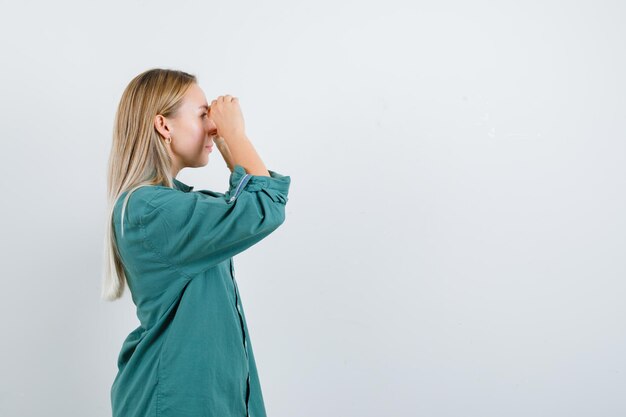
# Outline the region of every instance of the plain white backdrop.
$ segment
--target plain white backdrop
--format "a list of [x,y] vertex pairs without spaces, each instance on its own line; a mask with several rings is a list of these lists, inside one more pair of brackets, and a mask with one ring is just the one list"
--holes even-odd
[[[152,67],[180,69],[197,75],[208,100],[227,93],[239,97],[248,133],[268,168],[292,178],[285,223],[275,233],[234,259],[269,417],[337,416],[520,417],[626,416],[626,261],[626,117],[625,3],[618,1],[341,1],[283,2],[212,1],[3,2],[0,15],[2,156],[1,257],[3,289],[0,293],[0,416],[110,417],[110,390],[122,341],[138,324],[128,289],[123,299],[112,303],[100,300],[107,165],[115,110],[125,85],[136,75]],[[226,190],[229,171],[216,148],[205,168],[183,170],[177,178],[199,189]]]

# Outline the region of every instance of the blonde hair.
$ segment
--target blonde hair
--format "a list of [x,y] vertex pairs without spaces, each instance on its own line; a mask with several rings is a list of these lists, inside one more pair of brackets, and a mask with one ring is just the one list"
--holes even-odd
[[197,82],[196,76],[180,71],[154,68],[137,75],[128,85],[122,94],[115,117],[111,150],[108,163],[108,178],[107,182],[108,212],[105,230],[102,287],[101,298],[108,301],[116,300],[123,295],[126,284],[126,277],[122,261],[115,241],[113,217],[116,202],[124,192],[129,191],[124,200],[121,217],[122,238],[124,227],[123,221],[126,204],[132,192],[142,186],[157,185],[173,186],[171,171],[172,161],[161,136],[154,126],[154,119],[159,113],[165,117],[175,117],[182,103],[183,97],[191,85]]

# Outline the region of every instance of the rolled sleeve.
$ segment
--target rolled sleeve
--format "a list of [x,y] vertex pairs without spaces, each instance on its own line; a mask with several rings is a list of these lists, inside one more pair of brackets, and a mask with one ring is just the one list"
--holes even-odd
[[225,193],[208,193],[201,191],[182,192],[167,188],[160,189],[146,205],[146,211],[141,219],[146,247],[150,249],[161,262],[165,262],[183,272],[185,276],[191,277],[222,262],[254,245],[278,228],[285,221],[285,206],[287,202],[291,178],[270,170],[270,176],[256,176],[247,173],[241,165],[235,165],[229,179],[229,190]]
[[226,194],[229,199],[236,199],[240,193],[245,191],[250,192],[257,192],[262,190],[271,197],[273,201],[286,204],[288,200],[288,195],[290,184],[290,176],[286,176],[271,170],[268,170],[270,177],[264,176],[258,176],[247,174],[244,168],[240,165],[235,165],[229,179],[229,183],[230,187],[228,193]]

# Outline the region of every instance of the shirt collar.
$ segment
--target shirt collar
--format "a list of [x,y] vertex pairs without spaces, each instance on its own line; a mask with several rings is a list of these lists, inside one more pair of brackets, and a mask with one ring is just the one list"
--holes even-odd
[[180,181],[175,178],[173,178],[173,182],[176,188],[185,192],[189,192],[189,191],[193,190],[194,186],[190,186]]

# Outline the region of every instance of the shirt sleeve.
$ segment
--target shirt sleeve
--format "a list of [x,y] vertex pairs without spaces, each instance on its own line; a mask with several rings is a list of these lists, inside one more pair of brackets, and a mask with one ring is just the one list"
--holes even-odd
[[178,269],[186,275],[192,277],[251,247],[277,229],[285,221],[285,207],[288,200],[290,177],[269,170],[270,177],[249,175],[241,165],[235,165],[230,177],[228,191],[224,193],[206,192],[202,190],[186,192],[165,188],[157,193],[147,204],[147,208],[141,220],[146,246],[155,253],[159,260]]

